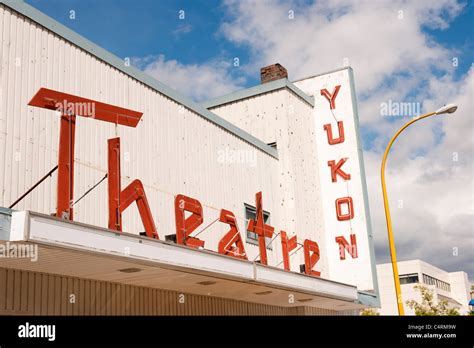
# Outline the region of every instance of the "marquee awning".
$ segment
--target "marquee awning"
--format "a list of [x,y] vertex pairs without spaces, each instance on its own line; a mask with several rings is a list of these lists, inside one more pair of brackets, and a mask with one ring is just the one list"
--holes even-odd
[[[359,295],[356,287],[349,285],[262,265],[252,262],[221,255],[212,251],[198,250],[168,242],[143,237],[126,233],[118,233],[110,230],[27,211],[12,212],[10,229],[0,231],[0,243],[28,245],[38,245],[38,253],[36,262],[27,258],[9,257],[0,257],[0,267],[5,267],[134,285],[178,291],[185,293],[235,299],[244,301],[282,306],[307,306],[341,311],[365,308],[358,300]],[[290,293],[294,296],[295,302],[288,301]]]

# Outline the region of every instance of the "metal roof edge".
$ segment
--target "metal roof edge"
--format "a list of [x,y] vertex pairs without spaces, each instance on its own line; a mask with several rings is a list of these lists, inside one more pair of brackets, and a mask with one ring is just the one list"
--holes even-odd
[[140,70],[134,67],[125,65],[123,60],[87,39],[48,16],[22,0],[0,0],[0,4],[3,4],[8,7],[35,22],[78,47],[149,87],[158,92],[182,105],[204,118],[226,130],[278,160],[278,151],[257,138],[234,125],[208,110],[199,104],[185,97],[178,92]]
[[204,108],[208,109],[234,102],[244,99],[257,96],[263,94],[267,93],[284,88],[288,88],[292,92],[312,107],[314,107],[314,97],[309,96],[296,86],[290,81],[286,78],[282,78],[277,80],[261,84],[248,88],[236,91],[210,100],[200,103]]
[[320,73],[313,75],[307,77],[301,78],[297,80],[292,81],[293,83],[305,80],[312,78],[317,77],[324,75],[329,74],[340,71],[348,69],[352,71],[353,70],[352,67],[348,66],[344,66],[344,67],[337,68],[332,70]]
[[376,294],[364,291],[358,291],[358,303],[362,304],[362,305],[374,308],[380,308],[381,306],[380,298],[379,298],[378,294]]
[[287,79],[286,87],[289,89],[299,97],[301,98],[308,104],[312,107],[314,108],[315,104],[315,101],[313,96],[310,96],[304,92],[290,81]]
[[348,71],[349,79],[351,87],[351,99],[354,116],[356,139],[358,152],[362,191],[362,196],[363,196],[366,221],[369,250],[369,256],[371,265],[372,279],[374,290],[377,297],[380,293],[379,288],[377,271],[376,267],[375,248],[374,236],[373,231],[367,187],[365,165],[361,137],[359,132],[360,128],[359,121],[359,116],[357,102],[353,69],[350,67],[345,67]]

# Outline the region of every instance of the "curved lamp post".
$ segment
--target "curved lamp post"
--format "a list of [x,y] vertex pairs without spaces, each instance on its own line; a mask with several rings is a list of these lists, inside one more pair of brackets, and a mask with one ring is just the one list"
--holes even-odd
[[381,165],[381,179],[383,196],[386,220],[391,259],[397,302],[399,315],[404,315],[404,311],[401,293],[398,270],[397,263],[395,246],[393,237],[390,213],[386,188],[385,177],[385,168],[387,156],[393,143],[402,131],[412,124],[420,120],[430,116],[448,113],[453,113],[457,110],[457,106],[453,104],[449,104],[433,112],[416,117],[399,129],[395,135],[392,138],[386,148]]

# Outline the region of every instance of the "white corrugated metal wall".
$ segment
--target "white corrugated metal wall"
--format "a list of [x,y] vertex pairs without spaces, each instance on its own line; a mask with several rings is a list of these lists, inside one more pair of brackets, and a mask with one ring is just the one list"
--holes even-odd
[[[27,106],[28,102],[41,86],[144,112],[142,120],[136,129],[118,126],[117,132],[122,142],[122,187],[135,178],[142,179],[161,238],[174,232],[174,216],[173,205],[174,195],[181,193],[199,199],[204,207],[205,220],[203,226],[217,218],[221,207],[231,210],[238,216],[240,230],[244,236],[243,202],[253,203],[255,192],[262,190],[264,197],[264,208],[272,212],[272,220],[277,228],[282,228],[276,207],[279,202],[277,187],[278,160],[166,97],[6,7],[0,5],[1,62],[0,142],[0,206],[8,206],[57,163],[58,135],[58,113]],[[76,129],[76,146],[75,197],[77,198],[102,178],[107,169],[107,139],[116,136],[114,125],[79,117]],[[74,220],[105,227],[107,223],[107,184],[106,181],[75,206]],[[56,175],[54,174],[15,208],[48,213],[54,212],[56,199]],[[227,149],[241,151],[256,156],[256,167],[250,163],[232,163],[219,161],[219,153]],[[216,250],[218,241],[227,228],[221,224],[215,224],[201,235],[206,241],[206,248]],[[124,230],[135,233],[143,230],[136,208],[132,207],[124,215]],[[245,244],[252,260],[257,248]],[[270,263],[276,252],[275,247],[270,256]]]
[[[323,228],[323,210],[320,198],[320,189],[317,162],[313,115],[313,108],[308,104],[289,90],[285,88],[266,93],[244,100],[239,100],[211,108],[211,110],[230,122],[268,143],[277,142],[279,155],[278,180],[279,200],[276,207],[279,211],[280,221],[279,229],[284,229],[290,235],[296,233],[301,244],[307,238],[317,242],[323,248],[325,241],[325,234]],[[323,279],[327,274],[325,255],[321,252],[321,259],[315,269],[321,272]],[[292,264],[292,270],[299,271],[298,265],[304,263],[303,250],[300,249]]]

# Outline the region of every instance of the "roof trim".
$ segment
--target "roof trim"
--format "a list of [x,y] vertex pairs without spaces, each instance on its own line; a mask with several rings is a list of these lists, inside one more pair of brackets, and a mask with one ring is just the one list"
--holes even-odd
[[211,112],[199,104],[194,102],[190,99],[183,96],[178,92],[155,79],[138,69],[131,66],[125,66],[123,60],[58,22],[25,2],[16,0],[0,0],[0,4],[3,4],[16,12],[28,18],[59,36],[122,72],[182,105],[209,121],[226,130],[271,156],[278,159],[278,151],[252,135],[237,127],[231,123]]
[[201,105],[208,109],[234,102],[244,99],[257,96],[263,94],[271,92],[280,89],[287,88],[297,96],[312,107],[314,107],[314,97],[311,97],[305,93],[286,78],[282,78],[277,80],[255,86],[250,88],[244,89],[203,102]]
[[351,88],[351,101],[353,110],[355,126],[357,150],[358,151],[360,174],[361,177],[362,193],[366,218],[366,223],[369,247],[369,255],[371,266],[372,278],[373,286],[375,291],[377,308],[380,306],[378,275],[377,274],[374,241],[372,223],[370,212],[366,178],[366,174],[363,153],[361,138],[359,131],[360,130],[359,121],[359,114],[357,104],[357,99],[355,87],[355,81],[352,67],[348,66],[334,71],[335,72],[347,69]]
[[299,80],[294,80],[293,83],[296,82],[297,82],[320,76],[329,74],[348,69],[352,70],[353,69],[349,66],[346,66],[338,68],[332,70],[321,73],[298,79]]
[[374,308],[380,308],[381,306],[380,298],[377,291],[377,293],[372,293],[365,291],[358,291],[358,303],[362,304],[362,305]]

